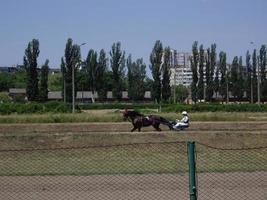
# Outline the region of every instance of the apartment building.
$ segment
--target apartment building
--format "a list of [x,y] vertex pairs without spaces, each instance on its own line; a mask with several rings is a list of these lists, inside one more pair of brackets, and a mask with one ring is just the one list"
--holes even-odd
[[171,86],[174,85],[178,85],[180,84],[186,86],[190,86],[190,85],[192,82],[192,73],[190,59],[191,53],[182,52],[178,52],[175,50],[171,50],[171,66],[170,73],[171,71],[170,82]]

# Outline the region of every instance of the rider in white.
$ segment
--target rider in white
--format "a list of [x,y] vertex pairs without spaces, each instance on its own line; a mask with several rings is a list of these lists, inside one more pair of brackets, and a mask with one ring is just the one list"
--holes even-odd
[[181,129],[188,128],[189,126],[189,119],[188,115],[186,111],[183,111],[182,114],[183,118],[180,120],[176,120],[177,123],[172,127],[175,129]]

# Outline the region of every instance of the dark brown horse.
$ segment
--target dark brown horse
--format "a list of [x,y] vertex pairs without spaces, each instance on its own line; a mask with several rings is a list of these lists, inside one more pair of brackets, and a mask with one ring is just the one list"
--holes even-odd
[[171,122],[162,117],[155,115],[144,116],[144,115],[135,111],[128,111],[126,108],[123,112],[123,117],[124,121],[128,120],[129,121],[133,124],[134,127],[132,128],[131,132],[135,131],[137,128],[139,132],[141,131],[141,127],[153,126],[157,131],[161,131],[160,127],[159,129],[160,124],[163,124],[168,126],[171,131],[173,129],[172,126]]

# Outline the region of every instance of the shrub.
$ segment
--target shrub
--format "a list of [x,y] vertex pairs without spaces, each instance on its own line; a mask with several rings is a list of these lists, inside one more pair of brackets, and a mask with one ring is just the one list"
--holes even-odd
[[[72,111],[71,106],[70,104],[65,104],[61,102],[50,102],[44,103],[32,102],[30,103],[25,104],[17,103],[6,103],[0,104],[0,114],[9,114],[14,113],[21,114],[40,113],[49,113],[47,112],[56,113],[68,113]],[[79,112],[80,110],[78,106],[75,110]]]
[[10,103],[11,102],[11,98],[7,95],[9,94],[5,92],[0,92],[0,103]]

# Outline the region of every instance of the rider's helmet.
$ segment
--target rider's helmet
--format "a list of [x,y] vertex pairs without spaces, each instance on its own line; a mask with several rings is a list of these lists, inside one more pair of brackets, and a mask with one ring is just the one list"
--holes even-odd
[[188,112],[184,111],[183,110],[182,115],[187,115],[187,113]]

